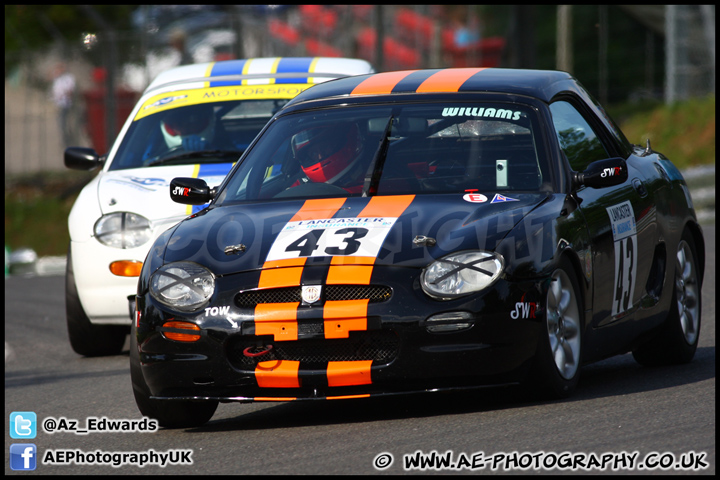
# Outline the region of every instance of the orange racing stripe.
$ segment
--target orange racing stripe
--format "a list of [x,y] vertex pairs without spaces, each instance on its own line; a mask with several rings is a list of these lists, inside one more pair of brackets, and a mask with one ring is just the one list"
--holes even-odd
[[299,361],[277,360],[271,361],[259,362],[255,370],[255,374],[258,385],[263,388],[298,388],[300,384],[298,372],[299,372]]
[[416,90],[417,93],[436,92],[457,92],[464,82],[468,80],[472,76],[480,71],[484,70],[484,68],[460,68],[462,69],[442,70],[426,79]]
[[[369,300],[353,300],[327,301],[324,306],[324,324],[325,338],[349,338],[349,331],[362,331],[367,330],[367,307]],[[375,257],[343,257],[337,256],[332,259],[325,284],[341,284],[370,285]],[[379,217],[388,217],[395,218],[400,217],[414,199],[415,195],[404,195],[402,196],[373,196],[363,210],[358,214],[358,218]]]
[[337,338],[349,338],[349,331],[362,331],[367,330],[367,311],[368,299],[363,299],[359,300],[351,300],[325,301],[323,314],[324,322],[324,331],[326,339]]
[[297,313],[297,309],[299,302],[293,303],[268,303],[256,305],[255,312],[255,335],[273,335],[275,341],[288,341],[297,340],[298,336]]
[[358,385],[364,385],[371,384],[371,368],[372,360],[363,360],[361,361],[332,361],[328,362],[327,370],[328,384],[329,387]]
[[292,222],[306,220],[327,219],[332,218],[335,214],[342,206],[346,200],[345,198],[337,198],[335,199],[312,199],[306,200],[303,206],[289,221]]
[[415,197],[415,195],[400,195],[396,196],[373,196],[368,204],[357,217],[392,217],[397,218],[406,210]]
[[373,94],[389,94],[398,83],[416,70],[408,70],[410,71],[387,72],[374,75],[363,81],[355,87],[351,93],[351,95]]
[[[350,331],[367,331],[367,310],[369,299],[360,300],[326,301],[323,307],[325,338],[348,338]],[[273,334],[275,340],[297,340],[297,310],[299,303],[259,303],[255,309],[255,335]],[[354,284],[369,284],[375,259],[370,257],[343,257],[337,256],[332,258],[326,284],[338,284],[348,282]],[[254,371],[259,386],[265,388],[296,388],[300,386],[299,361],[260,361]],[[280,286],[299,286],[306,258],[265,262],[259,283],[259,288],[276,288]],[[351,362],[329,362],[327,372],[329,386],[363,385],[372,383],[370,375],[372,360]],[[357,217],[384,217],[397,218],[405,211],[414,199],[414,195],[399,196],[373,196]],[[308,200],[290,221],[325,219],[332,218],[342,206],[346,199],[330,199]]]
[[[275,341],[290,341],[297,340],[297,309],[300,303],[263,303],[255,306],[255,335],[265,335],[272,334]],[[258,288],[263,289],[300,286],[306,257],[266,261],[261,272]],[[307,200],[290,221],[331,218],[343,205],[346,199],[340,198],[338,199],[323,199]]]
[[357,394],[359,395],[355,395],[333,396],[328,396],[324,398],[327,400],[336,400],[353,399],[364,398],[368,398],[372,395],[368,394]]
[[306,258],[300,258],[286,259],[270,261],[264,263],[259,282],[258,288],[262,289],[267,288],[277,288],[300,285],[300,281]]
[[375,257],[347,256],[336,256],[331,259],[331,264],[325,284],[332,285],[353,284],[364,285],[368,285],[372,274]]

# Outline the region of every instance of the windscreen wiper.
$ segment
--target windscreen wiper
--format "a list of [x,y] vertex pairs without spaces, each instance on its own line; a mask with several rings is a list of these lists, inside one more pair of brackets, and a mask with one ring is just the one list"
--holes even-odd
[[391,115],[383,134],[380,144],[366,173],[362,193],[362,197],[366,197],[377,193],[378,184],[381,176],[386,158],[389,145],[390,134],[394,120],[394,115]]
[[237,150],[206,150],[200,151],[184,152],[169,156],[156,159],[145,165],[146,166],[154,166],[194,158],[200,158],[221,157],[219,158],[234,157],[237,159],[242,155],[243,151]]

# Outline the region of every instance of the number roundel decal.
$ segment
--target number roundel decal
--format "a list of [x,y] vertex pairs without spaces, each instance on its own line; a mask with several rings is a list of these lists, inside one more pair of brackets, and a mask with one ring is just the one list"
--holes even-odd
[[268,254],[267,261],[295,258],[327,256],[353,256],[376,257],[387,235],[398,218],[375,217],[373,218],[339,218],[316,220],[306,220],[287,223],[278,235]]
[[618,315],[632,307],[633,296],[636,279],[637,260],[638,252],[637,232],[634,211],[630,201],[626,201],[620,204],[606,208],[611,222],[614,245],[614,257],[615,269],[612,308],[612,316]]

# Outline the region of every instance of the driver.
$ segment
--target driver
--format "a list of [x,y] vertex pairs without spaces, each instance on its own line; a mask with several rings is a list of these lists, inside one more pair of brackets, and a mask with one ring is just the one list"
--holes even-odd
[[204,104],[170,110],[161,121],[161,132],[169,149],[181,146],[185,151],[199,151],[209,149],[215,136],[215,118],[212,105]]
[[292,151],[307,179],[314,183],[326,183],[339,186],[351,193],[361,193],[364,177],[363,162],[357,161],[362,154],[364,144],[359,127],[354,123],[342,123],[337,125],[311,128],[296,134],[292,139]]

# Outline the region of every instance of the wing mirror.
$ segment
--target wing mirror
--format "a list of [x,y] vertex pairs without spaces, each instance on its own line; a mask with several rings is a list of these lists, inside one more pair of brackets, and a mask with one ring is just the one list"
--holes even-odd
[[628,178],[628,173],[626,161],[618,157],[592,162],[585,171],[573,173],[573,188],[576,189],[582,186],[586,186],[592,188],[603,188],[618,185],[625,182]]
[[202,205],[212,200],[216,193],[216,188],[209,188],[207,184],[204,180],[197,178],[179,177],[173,179],[170,184],[170,197],[174,202],[189,205]]
[[68,147],[64,153],[64,163],[67,168],[78,170],[90,170],[102,166],[104,159],[99,156],[95,150],[91,148],[75,147]]

